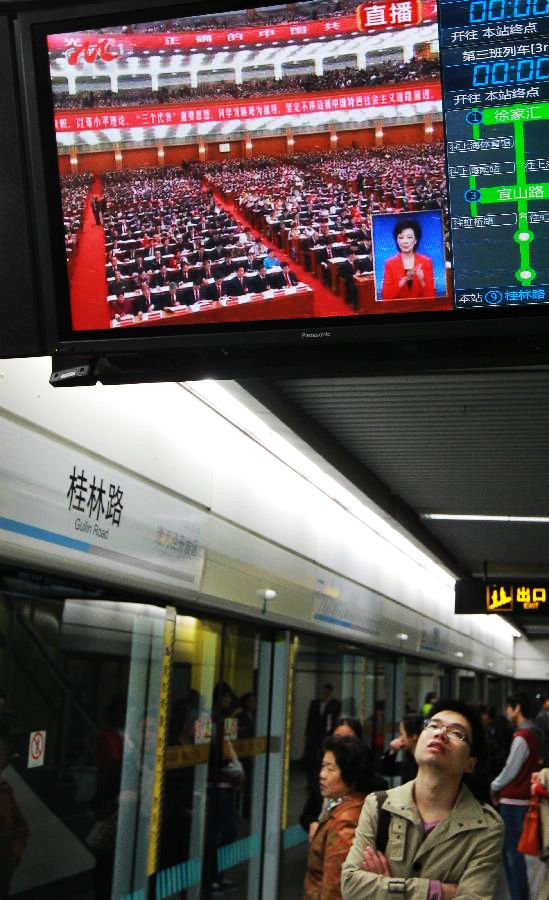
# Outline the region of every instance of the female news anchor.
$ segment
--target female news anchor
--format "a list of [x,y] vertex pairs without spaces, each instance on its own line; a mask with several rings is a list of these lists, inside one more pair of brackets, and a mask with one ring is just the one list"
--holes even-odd
[[435,296],[433,263],[429,257],[415,252],[421,238],[421,229],[419,223],[412,219],[403,219],[396,224],[393,231],[393,235],[399,251],[397,255],[386,260],[385,264],[381,296],[383,300],[402,299],[413,299]]

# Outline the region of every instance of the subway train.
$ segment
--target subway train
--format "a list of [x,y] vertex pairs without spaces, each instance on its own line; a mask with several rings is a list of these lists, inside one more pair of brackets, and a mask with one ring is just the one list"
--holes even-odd
[[301,897],[308,835],[300,823],[311,769],[311,740],[318,727],[327,732],[341,714],[359,718],[375,755],[388,745],[403,714],[420,709],[428,692],[503,706],[513,678],[513,631],[497,618],[455,616],[453,609],[454,576],[235,384],[200,383],[81,387],[58,392],[48,385],[48,359],[3,361],[0,367],[1,463],[1,634],[0,755],[20,829],[20,861],[9,878],[9,896],[24,898],[200,898],[223,892],[249,900]]

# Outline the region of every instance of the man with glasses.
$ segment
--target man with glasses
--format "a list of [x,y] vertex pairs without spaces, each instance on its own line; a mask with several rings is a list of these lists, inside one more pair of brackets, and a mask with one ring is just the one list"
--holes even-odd
[[511,895],[514,900],[527,900],[530,896],[524,855],[518,852],[517,846],[522,830],[524,819],[530,800],[530,782],[532,773],[538,769],[541,751],[541,735],[531,718],[532,704],[527,694],[517,691],[507,698],[506,717],[515,729],[508,757],[502,770],[492,782],[491,787],[492,802],[498,807],[505,825],[504,856],[504,863]]
[[386,796],[371,794],[366,799],[355,834],[353,846],[342,868],[342,895],[344,900],[401,896],[415,900],[450,900],[455,897],[465,900],[489,900],[494,897],[500,872],[503,832],[502,818],[489,806],[480,804],[462,782],[463,776],[472,772],[478,759],[484,755],[485,741],[481,720],[477,712],[461,701],[445,700],[434,706],[419,736],[415,751],[418,773],[414,780],[387,792]]

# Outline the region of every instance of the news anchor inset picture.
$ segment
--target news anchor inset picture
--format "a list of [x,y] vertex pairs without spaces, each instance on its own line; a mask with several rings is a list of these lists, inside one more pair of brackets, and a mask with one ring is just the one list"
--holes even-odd
[[373,214],[372,219],[372,230],[376,285],[376,298],[381,301],[432,298],[446,295],[446,280],[442,212],[434,211],[393,214]]

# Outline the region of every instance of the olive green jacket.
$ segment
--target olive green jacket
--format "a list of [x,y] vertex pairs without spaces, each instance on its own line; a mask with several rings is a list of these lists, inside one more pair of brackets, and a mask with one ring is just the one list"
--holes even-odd
[[503,824],[499,815],[492,807],[478,803],[466,786],[462,785],[455,805],[449,816],[437,826],[424,838],[423,826],[414,801],[414,780],[389,791],[383,807],[391,813],[386,855],[392,877],[373,874],[362,869],[364,851],[367,846],[375,847],[378,815],[376,796],[372,794],[367,797],[357,827],[352,847],[342,868],[342,897],[346,900],[371,898],[383,900],[401,896],[415,900],[427,900],[430,880],[459,885],[456,896],[462,900],[492,900],[500,874],[502,856]]

